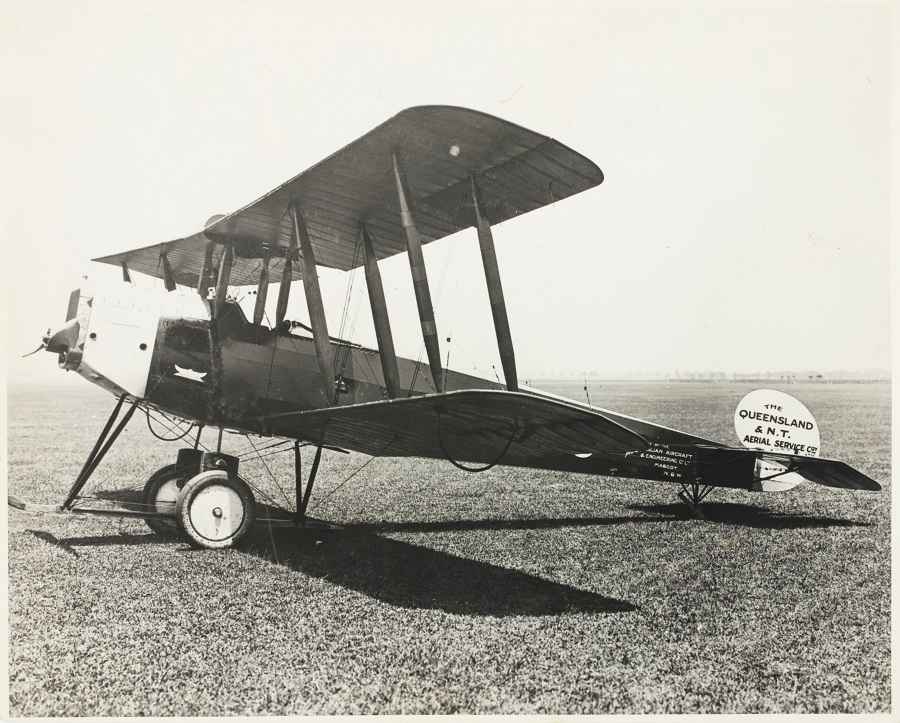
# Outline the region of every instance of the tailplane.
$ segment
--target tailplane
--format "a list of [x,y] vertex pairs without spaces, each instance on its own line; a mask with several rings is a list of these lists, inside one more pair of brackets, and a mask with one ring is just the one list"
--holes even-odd
[[803,403],[786,393],[769,389],[759,389],[749,393],[738,403],[734,417],[735,430],[743,446],[756,452],[752,489],[762,491],[786,491],[805,481],[841,489],[877,491],[881,489],[880,484],[843,462],[821,458],[820,433],[815,418]]

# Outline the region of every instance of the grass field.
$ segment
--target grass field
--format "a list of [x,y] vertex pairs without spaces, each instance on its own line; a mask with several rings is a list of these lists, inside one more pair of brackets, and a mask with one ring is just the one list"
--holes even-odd
[[[367,457],[326,453],[312,505],[312,516],[345,524],[342,530],[316,534],[258,529],[240,550],[210,552],[154,537],[141,521],[36,516],[9,510],[10,640],[10,705],[12,716],[345,713],[865,712],[890,708],[890,389],[888,384],[794,384],[782,388],[807,403],[821,425],[823,456],[843,459],[883,483],[882,494],[841,492],[807,483],[780,495],[718,490],[709,499],[704,522],[688,517],[670,485],[501,468],[470,476],[445,463],[375,459],[341,488],[337,488]],[[112,406],[112,398],[75,378],[64,390],[12,389],[9,396],[9,486],[12,493],[35,502],[60,502]],[[751,384],[593,383],[593,403],[732,444],[734,407]],[[157,442],[137,415],[91,482],[91,491],[139,488],[150,473],[173,460],[178,445]],[[266,459],[290,497],[292,460],[286,455]],[[260,463],[246,464],[243,473],[275,496],[280,494]],[[536,384],[581,400],[581,383]],[[226,445],[243,449],[247,440],[226,436]]]

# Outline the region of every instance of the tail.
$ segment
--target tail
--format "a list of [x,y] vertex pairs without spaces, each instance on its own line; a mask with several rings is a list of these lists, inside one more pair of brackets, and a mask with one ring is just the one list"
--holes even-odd
[[[763,452],[757,452],[757,470],[779,466],[784,471],[775,473],[770,477],[774,482],[778,477],[792,473],[808,481],[834,488],[853,490],[878,491],[882,489],[879,483],[842,461],[812,457]],[[757,475],[757,482],[763,485],[768,475],[761,476]],[[764,485],[758,489],[765,489]]]
[[821,444],[818,426],[810,410],[799,400],[783,392],[770,389],[760,389],[749,392],[738,404],[734,416],[735,430],[747,452],[755,454],[752,489],[766,491],[779,491],[789,489],[805,480],[840,489],[877,491],[881,489],[879,483],[841,461],[820,458]]

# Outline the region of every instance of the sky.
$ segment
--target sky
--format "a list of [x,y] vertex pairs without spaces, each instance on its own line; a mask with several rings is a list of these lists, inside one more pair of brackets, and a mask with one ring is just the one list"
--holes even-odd
[[[69,290],[84,285],[121,284],[119,271],[88,259],[194,233],[212,215],[237,209],[409,106],[434,103],[474,107],[553,137],[596,161],[607,177],[602,186],[497,226],[494,233],[521,379],[589,372],[601,376],[672,373],[677,370],[865,369],[890,367],[890,17],[887,6],[826,4],[743,9],[717,4],[617,8],[596,3],[517,2],[336,4],[311,8],[302,3],[21,3],[5,12],[1,30],[4,202],[0,216],[8,292],[6,360],[9,381],[57,379],[62,375],[50,353],[18,358],[38,345],[45,328],[63,323]],[[475,232],[472,228],[425,247],[442,349],[452,368],[488,376],[500,367]],[[320,275],[331,333],[375,345],[363,275],[325,270]],[[407,260],[402,254],[381,263],[398,354],[417,359],[423,349]],[[302,288],[295,285],[288,317],[307,320]],[[163,295],[161,281],[143,277],[134,281]]]

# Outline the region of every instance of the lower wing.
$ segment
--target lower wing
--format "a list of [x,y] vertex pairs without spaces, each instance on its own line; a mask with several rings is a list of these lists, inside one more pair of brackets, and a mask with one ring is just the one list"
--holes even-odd
[[879,484],[842,462],[735,448],[627,416],[591,409],[578,404],[529,393],[477,389],[334,407],[269,416],[263,422],[277,421],[279,432],[319,444],[339,447],[377,456],[445,459],[455,463],[495,464],[679,482],[702,481],[707,484],[761,490],[760,483],[792,472],[817,483],[849,489],[880,489]]
[[379,456],[408,456],[457,459],[469,462],[491,462],[502,456],[504,464],[539,466],[529,463],[549,454],[595,452],[623,453],[648,446],[651,442],[643,433],[607,415],[572,404],[524,393],[480,389],[460,391],[320,409],[279,415],[279,431],[291,429],[295,437]]

